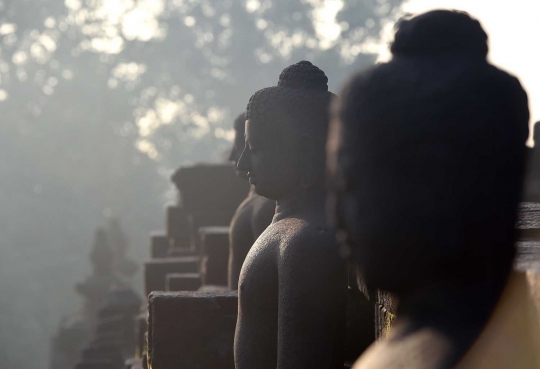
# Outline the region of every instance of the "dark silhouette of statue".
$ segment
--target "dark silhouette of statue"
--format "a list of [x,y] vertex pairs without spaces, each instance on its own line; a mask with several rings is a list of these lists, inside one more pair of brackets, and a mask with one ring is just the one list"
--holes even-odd
[[329,164],[333,179],[335,212],[340,235],[350,247],[366,285],[390,291],[398,298],[397,318],[388,337],[370,348],[354,366],[359,369],[388,368],[537,368],[533,329],[537,329],[537,321],[532,319],[524,275],[513,271],[516,214],[522,191],[529,115],[527,97],[518,80],[487,62],[487,36],[478,22],[462,11],[431,11],[399,23],[391,49],[394,58],[355,76],[344,89],[342,99],[336,106],[329,143]]
[[75,289],[84,297],[84,310],[86,316],[93,326],[98,310],[103,307],[106,303],[110,288],[118,281],[118,277],[114,269],[115,262],[114,253],[106,230],[102,228],[98,228],[95,233],[94,238],[94,244],[90,254],[90,259],[92,266],[92,275],[87,277],[85,281],[77,284]]
[[325,214],[325,148],[328,124],[328,107],[334,95],[328,91],[326,74],[310,62],[302,61],[285,69],[281,74],[277,86],[260,90],[251,97],[246,112],[246,146],[238,164],[238,169],[248,172],[249,179],[257,194],[277,201],[276,213],[271,224],[259,237],[249,252],[242,268],[239,284],[239,309],[235,340],[235,364],[237,369],[256,368],[343,368],[343,344],[346,289],[346,270],[335,243],[334,231],[327,226]]
[[[256,194],[252,186],[247,198],[242,202],[236,211],[230,226],[228,280],[228,285],[230,289],[234,290],[238,289],[238,281],[242,265],[250,249],[255,241],[270,224],[275,213],[276,202]],[[245,146],[245,113],[242,113],[234,122],[235,137],[229,160],[236,165]],[[247,180],[247,173],[242,171],[237,171],[238,176]]]

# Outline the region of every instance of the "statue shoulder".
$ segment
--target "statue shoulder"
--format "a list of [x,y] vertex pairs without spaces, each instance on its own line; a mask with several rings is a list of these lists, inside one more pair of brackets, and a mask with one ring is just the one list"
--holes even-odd
[[292,255],[301,259],[312,259],[315,257],[327,258],[330,256],[334,256],[339,259],[339,252],[335,236],[335,231],[323,222],[314,222],[303,219],[294,218],[292,219],[286,219],[282,225],[286,230],[286,236],[281,238],[280,247],[280,251],[281,255],[286,256]]

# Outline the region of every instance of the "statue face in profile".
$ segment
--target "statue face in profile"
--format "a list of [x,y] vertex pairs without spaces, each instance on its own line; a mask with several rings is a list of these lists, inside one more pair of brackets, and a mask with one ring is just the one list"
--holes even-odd
[[235,129],[235,137],[233,142],[233,146],[229,157],[229,161],[233,162],[236,165],[244,149],[245,141],[244,135],[243,132],[237,131]]
[[238,162],[238,170],[248,172],[248,177],[250,182],[255,188],[256,193],[271,199],[277,200],[293,192],[298,188],[299,180],[299,152],[291,144],[286,144],[285,140],[279,139],[272,128],[262,126],[262,124],[255,119],[251,119],[246,122],[246,137],[245,148]]
[[245,147],[245,115],[246,114],[242,113],[235,119],[234,124],[234,129],[235,135],[232,148],[228,160],[233,163],[236,169],[236,173],[237,177],[247,180],[247,172],[238,170],[237,165],[240,157]]

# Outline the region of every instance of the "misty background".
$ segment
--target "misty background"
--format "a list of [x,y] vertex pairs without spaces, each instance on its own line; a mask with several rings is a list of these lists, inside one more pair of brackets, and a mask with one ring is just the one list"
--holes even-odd
[[[304,59],[310,60],[326,72],[330,79],[330,89],[335,92],[350,73],[375,61],[374,45],[378,43],[382,27],[398,17],[401,0],[307,0],[299,1],[263,0],[1,0],[0,8],[0,359],[7,369],[44,369],[48,367],[50,340],[63,316],[79,311],[82,301],[73,289],[90,271],[88,257],[95,228],[104,225],[113,217],[119,218],[130,243],[130,257],[141,263],[148,256],[149,232],[164,228],[164,205],[174,200],[174,192],[169,182],[171,171],[184,164],[223,161],[232,139],[232,120],[244,109],[251,94],[258,89],[275,84],[283,67]],[[140,273],[134,287],[142,287]]]
[[[0,361],[9,369],[48,369],[50,341],[62,317],[80,311],[83,302],[73,288],[91,272],[88,256],[96,227],[106,225],[114,217],[119,218],[130,243],[129,256],[140,264],[148,257],[149,232],[164,229],[164,206],[176,198],[168,177],[178,166],[223,161],[231,144],[233,119],[244,109],[251,94],[258,89],[276,84],[281,69],[306,58],[324,70],[330,79],[330,90],[336,92],[349,74],[388,56],[387,42],[391,40],[393,22],[405,13],[423,11],[437,7],[453,7],[466,10],[482,21],[490,36],[493,62],[517,74],[531,95],[533,118],[540,98],[540,52],[538,48],[540,3],[536,0],[515,0],[510,7],[505,0],[395,0],[19,0],[0,0]],[[141,270],[133,286],[142,290]]]

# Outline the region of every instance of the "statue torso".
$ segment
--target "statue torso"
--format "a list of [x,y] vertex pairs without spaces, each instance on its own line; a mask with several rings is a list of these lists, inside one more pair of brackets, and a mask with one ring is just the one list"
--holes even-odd
[[251,193],[242,203],[237,210],[231,223],[229,267],[229,287],[232,289],[238,289],[238,279],[242,265],[249,251],[259,236],[270,224],[275,211],[275,201],[270,200],[254,193]]
[[[338,296],[344,295],[346,290],[345,268],[338,256],[328,257],[335,254],[334,234],[327,228],[323,216],[291,217],[276,221],[269,226],[257,240],[247,255],[241,272],[239,284],[239,313],[235,341],[235,361],[238,369],[249,368],[270,368],[274,369],[278,366],[277,357],[283,343],[277,337],[283,337],[283,330],[290,330],[290,335],[302,340],[302,332],[294,331],[298,328],[289,323],[286,327],[277,326],[279,317],[284,311],[289,312],[293,311],[305,315],[306,309],[314,308],[308,302],[316,290],[316,298],[322,297],[337,300],[332,292],[328,292],[323,288],[312,288],[319,285],[318,276],[333,276],[328,284],[332,291],[337,291]],[[327,341],[323,343],[330,353],[323,355],[328,362],[332,361],[336,351],[334,346],[336,342],[335,334],[325,334]],[[305,292],[307,305],[299,306],[298,301],[287,297],[289,294],[298,296]],[[340,321],[341,307],[339,303],[327,309],[333,309],[332,319]],[[294,277],[288,276],[292,269],[302,271]],[[323,332],[328,327],[324,326],[318,331]],[[313,325],[317,326],[320,322],[314,320]],[[290,292],[283,294],[284,288]],[[329,368],[333,365],[321,364]],[[299,325],[306,324],[298,321]],[[308,355],[314,356],[307,351]]]

